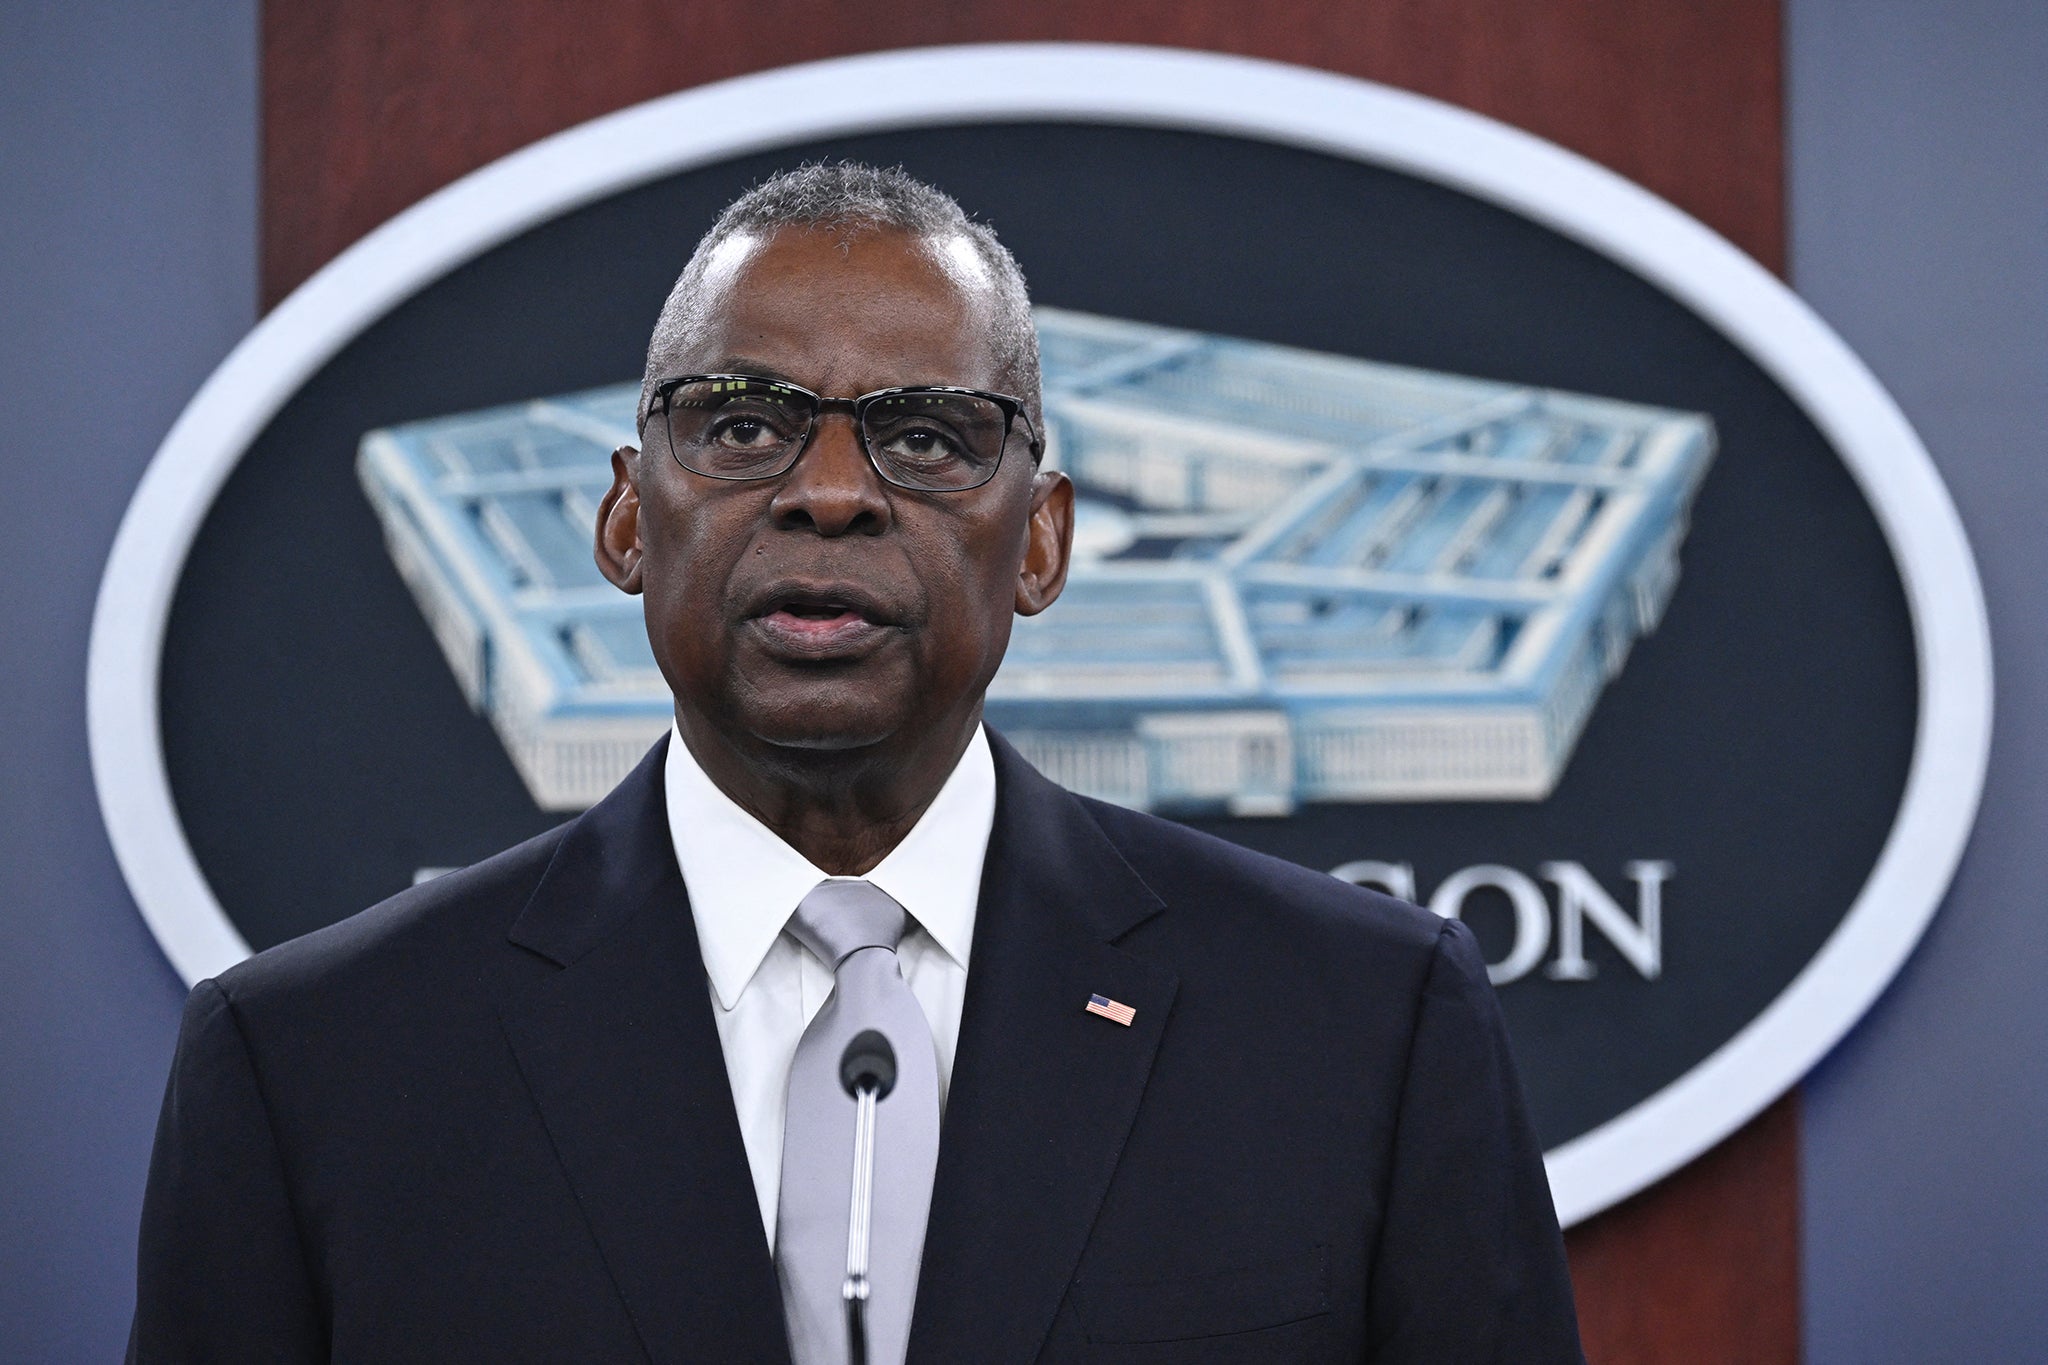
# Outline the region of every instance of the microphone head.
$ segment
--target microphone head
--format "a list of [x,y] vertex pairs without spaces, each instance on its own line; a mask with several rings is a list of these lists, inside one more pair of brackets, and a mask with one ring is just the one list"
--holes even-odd
[[840,1073],[842,1084],[849,1094],[856,1094],[862,1087],[873,1087],[878,1100],[891,1092],[896,1079],[896,1061],[894,1051],[887,1038],[877,1030],[867,1029],[852,1038],[842,1055]]

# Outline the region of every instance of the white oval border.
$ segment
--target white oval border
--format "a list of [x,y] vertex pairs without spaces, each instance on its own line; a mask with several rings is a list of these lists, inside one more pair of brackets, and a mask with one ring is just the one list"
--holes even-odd
[[1776,278],[1711,230],[1638,186],[1560,147],[1463,109],[1351,78],[1241,57],[1129,46],[1048,43],[930,48],[844,58],[771,71],[661,98],[562,132],[493,163],[412,206],[342,253],[267,316],[231,353],[184,410],[145,473],[118,531],[98,597],[88,659],[88,719],[93,773],[112,847],[142,913],[178,973],[195,983],[249,954],[205,882],[176,815],[160,743],[157,688],[170,599],[207,508],[250,442],[305,381],[369,324],[438,277],[521,231],[586,203],[690,167],[819,137],[909,127],[992,121],[1070,121],[1190,129],[1299,146],[1409,173],[1504,207],[1596,250],[1661,288],[1714,325],[1792,395],[1841,456],[1873,508],[1902,574],[1916,636],[1921,701],[1914,752],[1897,820],[1861,894],[1819,953],[1769,1007],[1706,1060],[1628,1112],[1546,1154],[1559,1217],[1568,1226],[1646,1187],[1718,1142],[1791,1086],[1843,1036],[1898,971],[1940,903],[1973,824],[1988,761],[1992,691],[1989,629],[1980,585],[1961,522],[1931,460],[1895,403],[1845,344]]

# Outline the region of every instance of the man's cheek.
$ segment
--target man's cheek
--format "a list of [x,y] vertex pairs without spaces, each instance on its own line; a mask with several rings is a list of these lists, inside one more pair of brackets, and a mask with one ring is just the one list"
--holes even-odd
[[724,598],[730,578],[745,547],[731,543],[732,537],[720,534],[717,526],[700,517],[676,526],[658,552],[666,576],[674,585],[684,605],[712,612]]

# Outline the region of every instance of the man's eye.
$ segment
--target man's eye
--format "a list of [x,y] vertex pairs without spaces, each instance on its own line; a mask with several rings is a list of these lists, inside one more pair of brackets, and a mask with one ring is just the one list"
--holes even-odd
[[754,414],[739,414],[724,419],[717,423],[712,434],[718,444],[737,449],[764,449],[780,444],[786,439],[782,432],[762,416]]
[[944,462],[958,457],[962,453],[959,444],[946,434],[933,428],[920,426],[906,428],[891,434],[882,444],[883,451],[891,457],[919,464],[930,464]]

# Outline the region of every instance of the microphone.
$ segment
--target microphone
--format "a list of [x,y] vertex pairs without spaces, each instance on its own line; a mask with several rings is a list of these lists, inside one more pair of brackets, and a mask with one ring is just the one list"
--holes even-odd
[[896,1079],[896,1062],[893,1048],[883,1033],[870,1028],[853,1037],[842,1055],[839,1075],[843,1086],[856,1102],[856,1126],[846,1274],[841,1290],[846,1311],[850,1365],[867,1365],[868,1350],[865,1315],[870,1288],[868,1276],[873,1195],[874,1145],[876,1105],[892,1090]]

